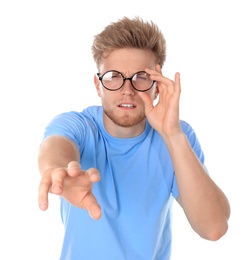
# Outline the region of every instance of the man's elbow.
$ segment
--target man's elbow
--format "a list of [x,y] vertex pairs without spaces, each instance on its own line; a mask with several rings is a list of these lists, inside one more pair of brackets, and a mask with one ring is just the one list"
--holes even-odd
[[223,237],[227,232],[228,230],[228,223],[226,220],[226,222],[216,225],[214,225],[206,230],[208,231],[203,232],[205,233],[199,234],[202,238],[203,238],[207,240],[214,241],[216,241]]

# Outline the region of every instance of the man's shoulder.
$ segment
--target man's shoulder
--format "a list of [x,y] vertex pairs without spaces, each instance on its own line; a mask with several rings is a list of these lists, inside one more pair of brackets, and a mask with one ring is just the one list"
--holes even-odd
[[95,106],[89,106],[83,109],[81,113],[84,115],[90,115],[95,116],[93,117],[100,115],[98,114],[102,113],[102,106],[98,106],[94,105]]

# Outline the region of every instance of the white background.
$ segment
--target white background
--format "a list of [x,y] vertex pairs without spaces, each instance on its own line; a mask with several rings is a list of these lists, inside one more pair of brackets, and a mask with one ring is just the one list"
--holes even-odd
[[186,259],[197,260],[248,259],[247,244],[248,220],[247,201],[247,108],[247,69],[248,52],[247,27],[248,23],[246,1],[215,0],[209,1],[186,0],[142,1],[115,1],[111,0],[99,1],[26,1],[16,1],[6,0],[0,2],[0,118],[1,122],[0,135],[1,168],[0,197],[1,212],[0,217],[0,236],[1,242],[0,259],[54,260],[59,258],[63,232],[60,216],[57,197],[50,195],[50,208],[44,212],[38,210],[37,197],[39,178],[37,166],[37,152],[44,128],[50,119],[58,113],[70,110],[80,110],[89,105],[100,104],[93,85],[93,76],[96,71],[91,54],[91,45],[94,35],[102,30],[107,24],[125,16],[132,17],[137,15],[157,23],[167,38],[167,60],[163,69],[164,75],[173,78],[175,72],[180,71],[182,80],[181,118],[189,122],[196,131],[205,153],[207,167],[212,177],[228,196],[232,210],[229,232],[217,242],[211,242],[201,239],[190,227],[181,209],[175,203],[173,231],[173,247],[172,260]]

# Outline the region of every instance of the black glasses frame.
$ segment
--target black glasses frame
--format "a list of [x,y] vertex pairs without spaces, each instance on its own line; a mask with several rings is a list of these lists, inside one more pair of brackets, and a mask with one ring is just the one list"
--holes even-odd
[[[125,83],[126,80],[129,80],[131,84],[132,87],[137,91],[141,92],[145,92],[152,88],[155,82],[156,82],[154,79],[152,84],[148,89],[142,90],[140,90],[136,88],[135,87],[132,82],[133,77],[137,74],[142,72],[147,73],[144,71],[139,71],[132,75],[131,77],[127,78],[120,72],[116,70],[108,70],[110,71],[106,71],[101,77],[99,72],[98,74],[97,72],[97,75],[103,86],[105,88],[110,91],[116,91],[122,88]],[[108,88],[104,85],[102,80],[105,74],[109,73],[110,72],[116,72],[118,73],[122,76],[123,80],[123,84],[119,87],[116,89],[110,89]]]

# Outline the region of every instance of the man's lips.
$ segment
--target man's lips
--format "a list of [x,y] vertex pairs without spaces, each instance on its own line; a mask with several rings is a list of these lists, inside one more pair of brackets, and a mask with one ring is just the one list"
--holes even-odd
[[122,103],[118,105],[118,107],[123,108],[127,108],[127,109],[131,108],[135,108],[137,106],[135,104],[129,103]]

